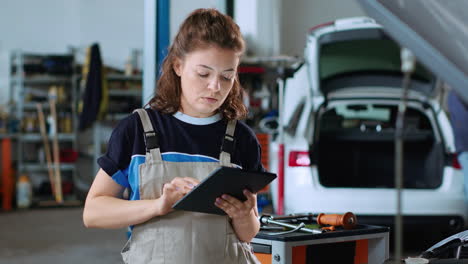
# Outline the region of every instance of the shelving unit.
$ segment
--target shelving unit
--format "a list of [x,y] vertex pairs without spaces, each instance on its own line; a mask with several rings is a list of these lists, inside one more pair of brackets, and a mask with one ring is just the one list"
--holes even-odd
[[[37,203],[44,199],[52,200],[53,196],[50,187],[50,183],[48,175],[48,166],[45,158],[44,145],[39,126],[37,105],[41,104],[45,116],[50,115],[51,109],[49,98],[53,96],[57,100],[55,106],[57,114],[56,123],[46,119],[50,149],[52,150],[53,137],[50,128],[54,123],[57,130],[57,139],[60,151],[71,150],[76,150],[77,145],[76,120],[76,111],[77,93],[75,67],[73,54],[45,54],[25,53],[21,51],[14,51],[10,57],[11,72],[10,79],[10,99],[11,105],[9,111],[20,122],[17,133],[16,154],[17,175],[28,174],[34,189],[33,203]],[[73,160],[65,160],[61,154],[60,171],[62,185],[67,184],[73,184],[77,171],[76,165]],[[65,201],[74,195],[72,191],[63,189]],[[51,93],[52,89],[56,93]],[[55,164],[50,166],[54,168]]]
[[142,95],[142,74],[128,76],[128,75],[112,73],[105,76],[108,84],[108,95],[109,99],[107,112],[103,120],[99,120],[95,122],[90,132],[92,135],[92,140],[85,149],[83,154],[91,159],[93,169],[92,174],[95,175],[99,168],[97,161],[98,158],[105,153],[108,141],[110,137],[112,130],[119,121],[131,114],[134,109],[141,107]]
[[109,107],[105,118],[104,123],[110,123],[119,121],[123,118],[127,116],[136,108],[141,107],[142,95],[142,75],[132,75],[128,76],[123,74],[109,74],[106,76],[108,84]]

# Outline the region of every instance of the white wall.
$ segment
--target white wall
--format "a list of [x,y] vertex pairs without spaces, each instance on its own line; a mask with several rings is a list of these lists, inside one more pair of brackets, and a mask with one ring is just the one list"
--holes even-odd
[[170,43],[173,39],[178,30],[180,25],[183,21],[188,15],[190,13],[194,10],[198,8],[216,8],[222,12],[225,12],[224,0],[199,0],[195,1],[187,0],[170,0]]
[[143,49],[143,1],[115,0],[43,0],[39,1],[33,0],[0,0],[0,104],[7,102],[9,95],[9,57],[12,50],[18,49],[29,52],[46,53],[62,53],[67,52],[69,46],[79,47],[83,52],[79,54],[78,59],[84,57],[84,48],[95,42],[99,42],[104,63],[119,68],[123,68],[126,60],[132,49]]
[[[99,41],[104,62],[115,67],[123,67],[132,49],[143,49],[143,0],[0,0],[0,104],[6,103],[9,95],[9,54],[12,49],[21,49],[25,51],[51,53],[66,52],[69,45],[77,46],[82,48]],[[302,55],[307,29],[314,25],[342,17],[365,15],[356,2],[347,0],[293,0],[236,0],[235,18],[246,38],[252,40],[251,44],[259,56],[284,54],[289,55]],[[224,11],[224,0],[171,0],[171,30],[171,41],[182,20],[194,9],[201,7],[215,7]]]
[[79,38],[79,17],[77,12],[78,0],[43,0],[39,1],[29,0],[2,0],[0,3],[0,104],[7,102],[9,94],[9,89],[10,51],[16,49],[32,52],[45,52],[54,53],[67,51],[67,45],[78,42]]
[[283,0],[281,7],[281,49],[281,53],[288,55],[297,55],[302,56],[303,50],[305,46],[306,35],[309,28],[319,24],[335,20],[339,18],[358,16],[364,16],[365,14],[359,5],[356,0],[292,0],[294,1]]
[[308,29],[315,25],[334,20],[340,18],[365,15],[356,0],[236,0],[234,15],[248,44],[248,48],[255,56],[296,55],[302,56],[304,46]]
[[[134,49],[143,50],[144,10],[144,0],[138,0],[0,0],[0,104],[6,103],[9,95],[9,57],[12,50],[19,49],[30,52],[45,53],[60,53],[67,52],[69,46],[79,47],[81,51],[78,55],[78,61],[83,60],[85,48],[96,41],[100,44],[102,58],[105,64],[118,68],[123,68],[127,58]],[[170,4],[171,41],[180,24],[192,10],[202,7],[215,7],[224,12],[225,8],[224,0],[172,0]]]
[[78,0],[79,4],[79,17],[80,31],[79,46],[85,47],[95,42],[99,43],[104,64],[123,69],[127,58],[131,53],[132,49],[143,50],[143,22],[144,24],[143,9],[144,0]]
[[281,34],[280,30],[281,18],[280,16],[281,12],[281,0],[235,0],[234,15],[235,20],[239,26],[244,37],[247,43],[247,55],[252,56],[258,56],[262,57],[279,55],[280,51],[280,40]]

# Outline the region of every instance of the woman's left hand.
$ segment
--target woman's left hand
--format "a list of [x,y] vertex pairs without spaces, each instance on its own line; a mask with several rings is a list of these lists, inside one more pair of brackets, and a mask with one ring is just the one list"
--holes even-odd
[[222,209],[231,219],[239,219],[244,218],[250,216],[255,207],[257,202],[257,195],[247,190],[244,190],[244,194],[247,200],[243,202],[234,197],[230,196],[231,195],[224,194],[216,199],[215,204],[218,208]]

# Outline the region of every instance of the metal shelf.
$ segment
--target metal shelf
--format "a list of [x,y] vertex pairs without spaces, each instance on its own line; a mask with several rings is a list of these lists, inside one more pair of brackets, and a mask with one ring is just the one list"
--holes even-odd
[[[67,148],[77,149],[77,145],[78,137],[76,132],[77,122],[76,107],[78,98],[77,93],[78,89],[77,74],[70,72],[65,75],[55,74],[53,72],[28,74],[26,72],[25,66],[29,64],[36,64],[36,57],[38,65],[43,63],[42,59],[61,59],[66,58],[64,66],[74,71],[75,65],[73,54],[41,54],[25,53],[21,51],[15,51],[11,53],[10,62],[11,67],[10,74],[10,100],[12,103],[9,109],[14,116],[19,120],[26,120],[23,118],[33,118],[32,113],[37,114],[37,103],[41,104],[46,116],[50,111],[50,105],[48,99],[48,88],[53,85],[65,87],[64,94],[66,101],[57,101],[56,106],[57,118],[70,118],[72,131],[69,133],[58,133],[57,138],[59,142],[59,148],[67,146]],[[40,158],[40,148],[43,138],[39,132],[33,132],[29,133],[20,131],[16,135],[16,161],[17,171],[22,172],[46,172],[49,167],[45,162],[39,162]],[[77,172],[75,163],[61,163],[58,168],[68,177],[76,178]],[[47,135],[52,149],[52,144],[53,136]],[[58,120],[56,125],[58,129],[60,125],[60,120]],[[33,95],[33,100],[29,99],[28,95]],[[31,173],[30,177],[36,177]],[[54,164],[50,166],[56,168]],[[33,117],[37,119],[37,115]]]
[[129,76],[121,74],[107,74],[106,77],[108,81],[142,81],[142,76],[140,75],[131,75]]
[[15,77],[10,78],[11,84],[15,84],[32,85],[44,85],[58,83],[71,83],[72,79],[70,77],[54,76],[46,76],[26,77],[21,77],[15,76]]
[[[23,141],[33,142],[37,141],[42,142],[42,137],[40,134],[36,133],[24,133],[19,135],[19,138]],[[59,141],[74,141],[76,138],[76,134],[60,133],[57,135]],[[51,140],[52,140],[53,137],[49,135],[48,134],[48,139]]]
[[[37,163],[23,163],[23,164],[19,166],[20,171],[40,171],[47,170],[48,168],[47,164]],[[76,169],[76,165],[72,163],[61,163],[59,167],[61,171],[72,171]],[[52,168],[55,168],[55,166],[53,163]]]
[[[122,74],[108,74],[106,77],[108,82],[131,82],[124,85],[130,88],[126,89],[120,89],[112,88],[108,90],[110,96],[109,101],[113,100],[116,101],[120,100],[125,99],[125,97],[133,99],[138,98],[142,98],[142,89],[135,89],[135,85],[142,83],[142,75],[133,75],[129,76]],[[128,112],[121,112],[110,109],[106,115],[105,120],[101,120],[96,122],[93,127],[93,140],[94,144],[93,153],[91,153],[92,159],[96,160],[102,155],[101,142],[109,139],[110,135],[103,135],[101,131],[103,127],[113,127],[119,121],[129,116],[131,114]],[[98,171],[99,167],[97,163],[98,162],[94,162],[94,171]],[[112,87],[112,84],[108,86]]]
[[108,92],[109,96],[133,96],[137,97],[138,96],[142,96],[142,92],[141,90],[131,89],[123,90],[125,89],[110,89]]
[[[23,104],[23,109],[26,110],[37,111],[37,103],[41,103],[44,110],[46,110],[50,109],[50,106],[48,102],[29,102]],[[72,103],[66,104],[61,103],[56,105],[57,111],[60,111],[64,109],[69,109],[73,107],[71,104]]]
[[0,133],[0,139],[4,139],[8,138],[11,139],[15,139],[19,136],[17,134],[7,133]]
[[106,115],[104,120],[102,120],[104,123],[108,121],[112,122],[117,121],[119,121],[129,116],[132,113],[127,112],[125,113],[117,113],[113,112],[115,113],[109,113]]

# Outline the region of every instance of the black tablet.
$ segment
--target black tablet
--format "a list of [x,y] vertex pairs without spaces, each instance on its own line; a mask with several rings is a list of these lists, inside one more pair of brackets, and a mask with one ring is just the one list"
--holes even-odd
[[205,179],[196,186],[186,195],[174,204],[172,208],[180,210],[199,212],[212,214],[225,215],[225,213],[214,204],[217,197],[219,197],[223,194],[228,194],[242,201],[247,200],[243,193],[243,189],[247,189],[255,193],[262,189],[276,178],[276,174],[265,172],[255,172],[247,171],[235,168],[225,167],[220,167],[215,170]]

